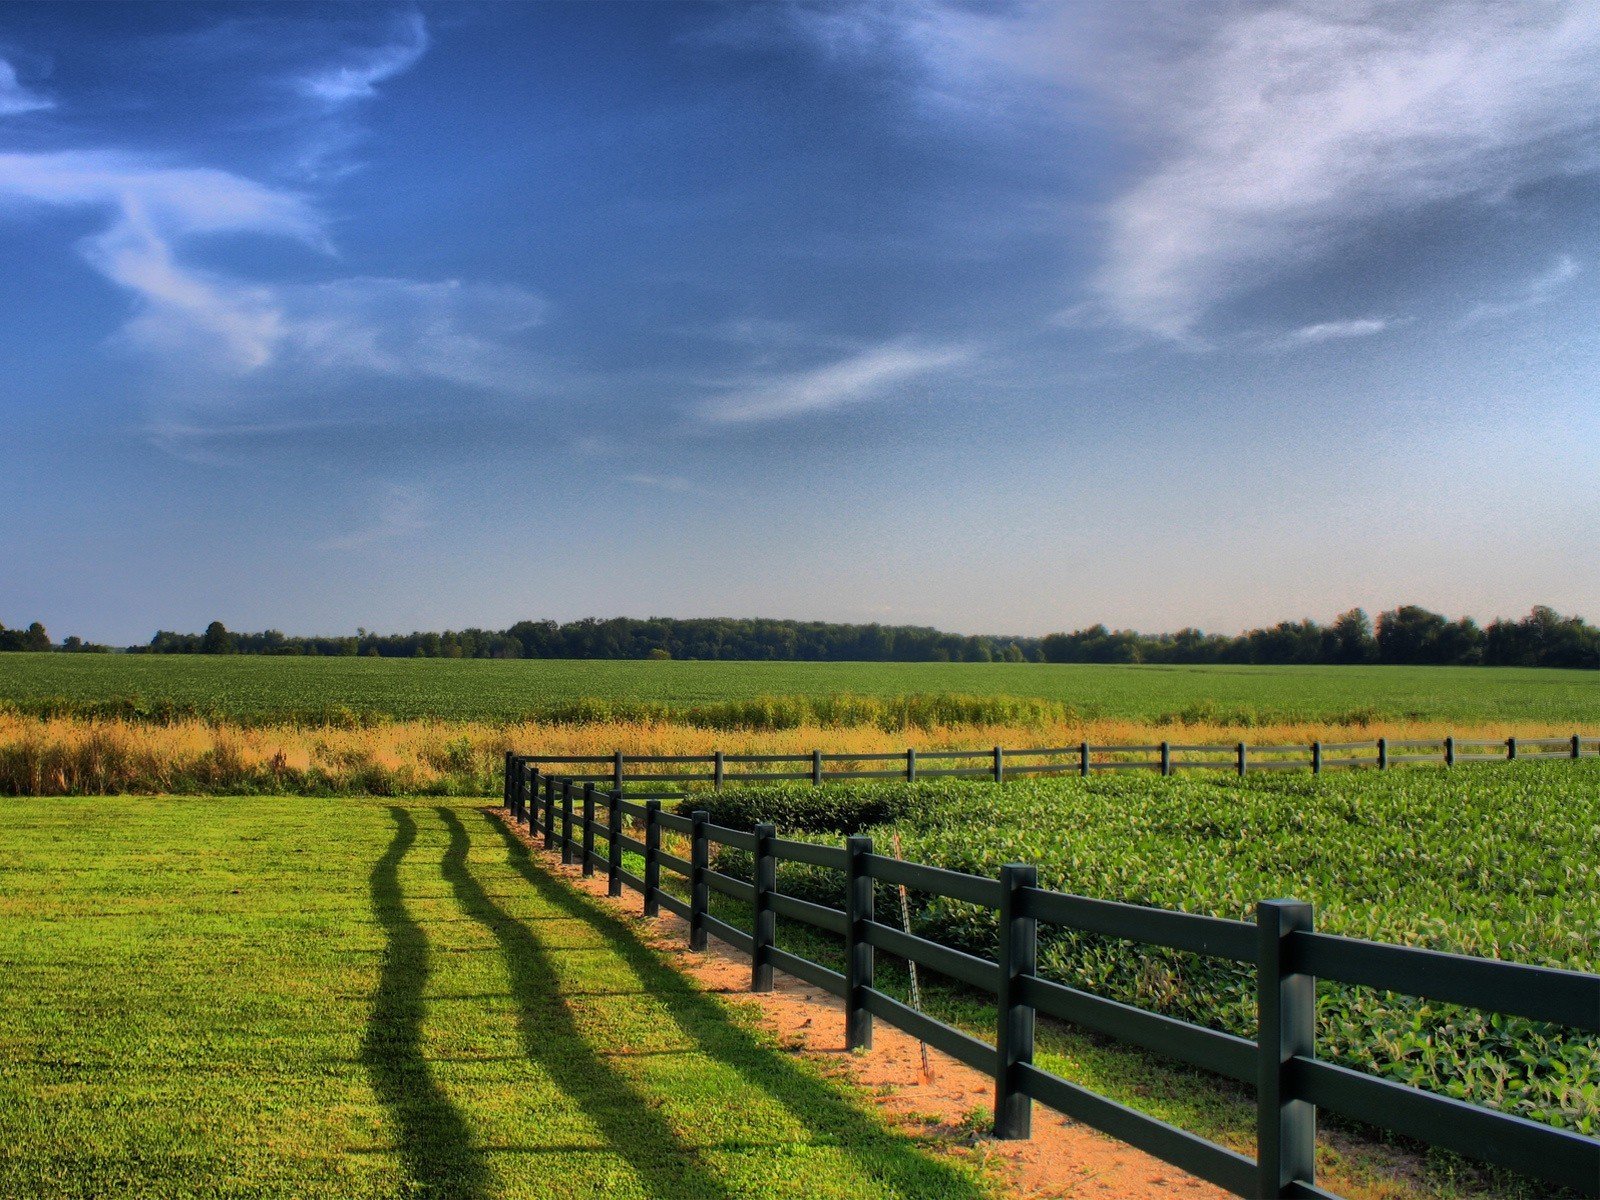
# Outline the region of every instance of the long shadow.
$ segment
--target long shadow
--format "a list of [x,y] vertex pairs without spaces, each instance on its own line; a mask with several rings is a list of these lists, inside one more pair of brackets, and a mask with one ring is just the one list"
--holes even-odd
[[376,1093],[398,1127],[400,1159],[419,1196],[444,1200],[476,1200],[486,1194],[489,1176],[485,1154],[475,1145],[463,1116],[442,1091],[422,1053],[423,990],[430,973],[427,935],[405,906],[399,882],[399,865],[416,840],[417,826],[409,813],[399,806],[388,807],[396,828],[389,845],[368,876],[372,911],[386,933],[386,945],[373,1005],[364,1034],[360,1056]]
[[[733,1021],[718,1001],[694,987],[684,975],[662,964],[657,952],[641,941],[633,929],[608,909],[546,873],[534,861],[529,850],[494,814],[479,810],[483,819],[503,840],[511,868],[534,888],[544,903],[597,929],[647,991],[655,997],[681,1032],[702,1053],[740,1074],[746,1085],[765,1092],[810,1129],[814,1140],[831,1143],[850,1155],[875,1182],[874,1194],[974,1200],[989,1194],[968,1177],[928,1155],[908,1139],[893,1132],[844,1093],[762,1042],[753,1034]],[[452,812],[448,820],[460,826]]]
[[643,1095],[587,1042],[564,1002],[559,977],[547,947],[529,929],[494,902],[467,866],[470,836],[455,812],[442,806],[435,809],[451,836],[442,864],[442,875],[451,886],[460,908],[494,934],[499,943],[510,975],[519,1033],[527,1056],[541,1064],[555,1086],[590,1119],[611,1152],[618,1154],[635,1171],[652,1196],[688,1200],[722,1200],[730,1195],[707,1167],[696,1148],[685,1143]]

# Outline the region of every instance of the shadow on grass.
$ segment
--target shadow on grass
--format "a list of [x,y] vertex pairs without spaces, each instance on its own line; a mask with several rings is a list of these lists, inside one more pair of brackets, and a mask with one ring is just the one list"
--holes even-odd
[[427,934],[406,908],[399,884],[399,865],[416,840],[417,824],[403,807],[388,807],[396,828],[388,848],[369,873],[371,907],[387,938],[372,1010],[363,1037],[360,1057],[375,1090],[398,1129],[398,1148],[404,1168],[421,1197],[473,1200],[486,1194],[488,1171],[483,1152],[475,1144],[464,1119],[435,1080],[422,1052],[423,990],[429,974]]
[[[687,977],[667,966],[630,926],[600,902],[577,892],[539,867],[528,848],[492,812],[479,814],[503,841],[511,868],[533,887],[544,904],[596,929],[697,1051],[740,1074],[746,1086],[765,1092],[809,1129],[814,1140],[835,1145],[857,1162],[864,1178],[872,1181],[872,1194],[974,1200],[988,1193],[967,1175],[930,1156],[857,1105],[845,1093],[778,1052],[731,1019],[721,1003],[694,987]],[[570,1047],[543,1046],[543,1054],[582,1056],[586,1072],[609,1069],[569,1026]],[[557,986],[553,976],[538,983],[548,991],[536,1011],[550,1013],[548,994]],[[453,840],[461,824],[454,812],[440,808],[441,816],[451,825]],[[636,1139],[651,1136],[645,1128],[630,1129]]]
[[690,1200],[720,1200],[729,1194],[701,1160],[698,1148],[685,1144],[652,1105],[588,1043],[568,1010],[551,954],[552,950],[530,929],[497,905],[467,866],[470,836],[456,813],[445,806],[435,809],[450,835],[441,870],[463,911],[495,935],[507,965],[519,1033],[527,1056],[538,1062],[567,1100],[582,1112],[606,1143],[605,1152],[614,1153],[628,1163],[652,1196]]

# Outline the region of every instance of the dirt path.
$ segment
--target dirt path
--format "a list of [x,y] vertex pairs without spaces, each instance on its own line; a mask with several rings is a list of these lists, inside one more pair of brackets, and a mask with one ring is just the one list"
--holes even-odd
[[[712,937],[706,954],[687,953],[687,923],[669,914],[649,921],[639,915],[639,898],[630,893],[607,903],[631,917],[647,941],[675,952],[675,964],[705,989],[739,1003],[756,1006],[784,1049],[823,1062],[867,1091],[897,1126],[948,1147],[952,1152],[978,1155],[996,1166],[1015,1197],[1117,1197],[1132,1200],[1220,1200],[1227,1192],[1036,1104],[1033,1137],[1027,1141],[997,1141],[975,1126],[974,1115],[992,1111],[995,1086],[990,1078],[937,1051],[930,1050],[931,1078],[924,1078],[918,1041],[881,1021],[875,1023],[873,1051],[856,1055],[843,1048],[843,1003],[830,994],[778,971],[773,993],[750,994],[750,958]],[[506,821],[517,837],[532,848],[543,867],[593,896],[606,897],[603,873],[584,879],[577,867],[562,866],[558,855],[545,853],[522,827]],[[503,808],[492,810],[505,821]]]

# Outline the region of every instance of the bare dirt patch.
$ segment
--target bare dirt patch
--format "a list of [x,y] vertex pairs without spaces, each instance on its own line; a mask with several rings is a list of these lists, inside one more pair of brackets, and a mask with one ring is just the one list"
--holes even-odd
[[1215,1186],[1039,1105],[1035,1107],[1031,1140],[999,1141],[986,1134],[994,1099],[993,1081],[938,1051],[928,1050],[931,1073],[925,1077],[919,1041],[879,1021],[875,1025],[873,1050],[854,1054],[845,1049],[843,1005],[836,997],[777,971],[773,993],[750,994],[750,957],[712,938],[705,954],[687,953],[687,923],[671,914],[648,920],[638,914],[638,898],[608,899],[603,874],[584,878],[578,868],[565,866],[496,807],[490,809],[530,848],[547,870],[631,917],[645,941],[674,953],[676,964],[705,990],[754,1009],[785,1051],[801,1054],[866,1091],[898,1129],[948,1152],[976,1156],[994,1167],[1012,1195],[1020,1197],[1125,1197],[1131,1200],[1218,1200],[1228,1194]]

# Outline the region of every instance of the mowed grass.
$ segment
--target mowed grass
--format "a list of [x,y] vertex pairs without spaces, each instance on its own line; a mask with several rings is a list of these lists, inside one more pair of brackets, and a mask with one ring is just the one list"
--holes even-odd
[[9,654],[0,656],[0,700],[28,712],[167,708],[249,722],[322,717],[340,711],[362,716],[488,721],[586,719],[722,709],[771,697],[866,697],[887,701],[906,696],[1021,697],[1063,705],[1082,718],[1219,720],[1231,724],[1362,719],[1453,721],[1472,724],[1512,719],[1565,726],[1600,722],[1600,672],[1502,668],[1267,666],[1126,666],[1083,664],[820,663],[495,660]]
[[746,1013],[695,990],[618,917],[533,867],[526,851],[477,805],[284,798],[219,802],[167,797],[109,801],[11,800],[0,833],[0,1196],[567,1197],[977,1197],[988,1190],[967,1168],[887,1130],[856,1095],[768,1044]]

